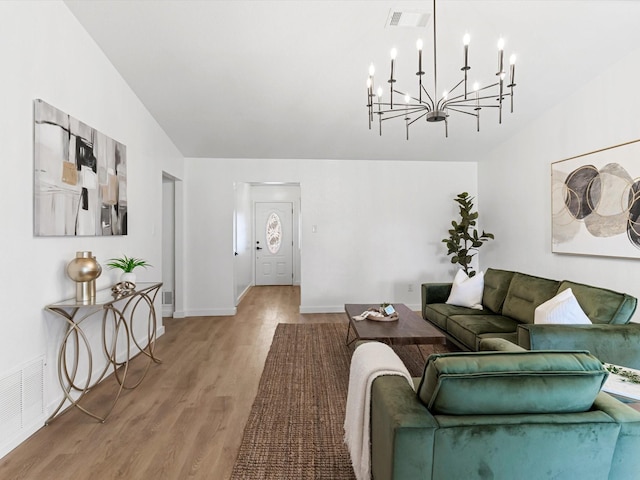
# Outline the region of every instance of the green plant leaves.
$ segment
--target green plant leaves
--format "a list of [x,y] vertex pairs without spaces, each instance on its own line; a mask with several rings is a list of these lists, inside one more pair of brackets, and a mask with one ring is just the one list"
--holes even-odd
[[120,269],[126,272],[131,272],[137,267],[145,267],[152,266],[145,260],[133,257],[128,257],[124,254],[122,257],[109,259],[108,263],[106,265],[111,269]]
[[451,224],[453,228],[448,230],[449,236],[441,241],[446,244],[448,250],[447,255],[453,255],[451,259],[451,263],[460,265],[465,272],[469,277],[473,277],[476,272],[470,267],[470,263],[480,247],[490,239],[494,239],[494,235],[483,230],[480,235],[475,227],[480,213],[472,211],[474,197],[469,196],[468,192],[461,192],[454,200],[459,206],[460,221],[453,220]]

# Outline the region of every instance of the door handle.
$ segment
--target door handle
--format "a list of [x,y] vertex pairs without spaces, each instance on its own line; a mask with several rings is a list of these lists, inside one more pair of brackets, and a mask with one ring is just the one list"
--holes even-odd
[[256,250],[262,250],[262,247],[258,246],[257,245]]

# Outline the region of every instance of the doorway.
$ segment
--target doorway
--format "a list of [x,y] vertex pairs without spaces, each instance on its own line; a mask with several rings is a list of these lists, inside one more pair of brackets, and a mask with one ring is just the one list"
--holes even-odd
[[255,202],[255,236],[256,240],[255,251],[255,285],[261,286],[268,285],[293,285],[293,204],[289,202]]

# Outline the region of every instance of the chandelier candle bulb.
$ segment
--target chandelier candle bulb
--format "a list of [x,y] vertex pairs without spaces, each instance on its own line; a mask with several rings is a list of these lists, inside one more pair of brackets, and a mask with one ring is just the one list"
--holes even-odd
[[468,64],[468,53],[470,40],[470,36],[467,32],[463,37],[464,53],[464,65],[462,69],[464,73],[464,98],[466,101],[468,97],[467,86],[467,77],[468,77],[467,73],[470,68]]
[[463,38],[464,52],[464,65],[463,70],[467,70],[469,69],[468,60],[468,53],[470,40],[470,36],[467,32],[467,34],[465,34]]
[[390,87],[390,108],[393,109],[393,83],[395,83],[394,74],[394,63],[397,56],[397,52],[396,48],[392,48],[390,53],[391,59],[391,72],[389,81]]
[[501,36],[498,42],[498,71],[496,75],[501,75],[503,72],[504,66],[503,62],[504,58],[504,44],[505,44],[504,40]]
[[509,87],[511,87],[515,86],[515,70],[516,56],[517,55],[513,54],[510,57],[510,83]]
[[516,57],[513,53],[510,57],[510,82],[508,86],[510,89],[510,112],[513,113],[513,88],[515,85],[515,67]]

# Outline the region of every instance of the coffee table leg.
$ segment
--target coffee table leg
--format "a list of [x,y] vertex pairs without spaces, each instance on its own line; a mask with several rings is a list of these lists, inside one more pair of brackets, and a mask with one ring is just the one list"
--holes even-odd
[[348,324],[347,333],[346,341],[346,345],[349,345],[349,336],[351,328],[351,323],[349,320]]

